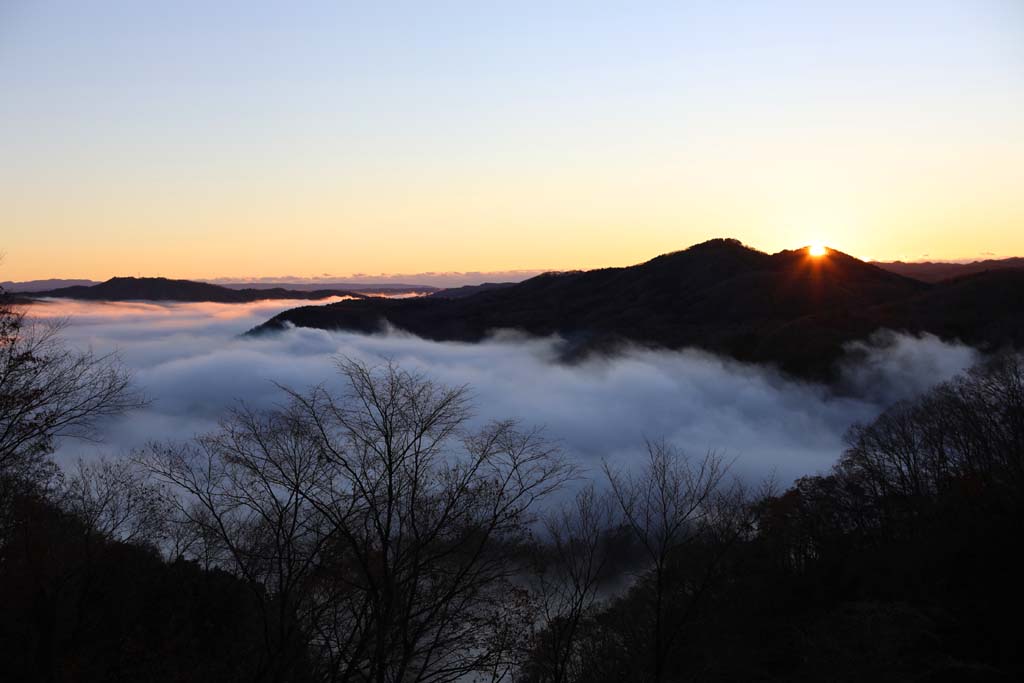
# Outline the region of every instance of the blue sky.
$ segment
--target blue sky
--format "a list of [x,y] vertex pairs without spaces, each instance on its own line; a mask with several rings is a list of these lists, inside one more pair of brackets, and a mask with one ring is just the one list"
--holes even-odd
[[0,216],[6,272],[15,278],[62,276],[104,277],[132,270],[187,276],[208,276],[586,267],[627,263],[726,233],[769,251],[820,240],[865,258],[951,258],[1024,253],[1024,115],[1024,4],[1014,1],[918,2],[427,3],[35,2],[8,0],[0,6],[0,152]]

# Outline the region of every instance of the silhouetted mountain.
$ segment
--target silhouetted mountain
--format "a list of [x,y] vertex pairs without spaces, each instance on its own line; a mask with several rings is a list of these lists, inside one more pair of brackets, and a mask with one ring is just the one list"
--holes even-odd
[[431,296],[445,298],[465,298],[482,292],[506,288],[518,284],[511,282],[496,283],[488,282],[477,285],[467,285],[443,289],[432,293]]
[[351,291],[330,289],[307,291],[292,290],[279,288],[265,289],[244,289],[238,290],[208,283],[160,278],[115,277],[105,282],[90,286],[76,286],[33,292],[35,296],[107,301],[136,300],[196,302],[238,303],[274,299],[306,299],[313,300],[339,296],[363,297]]
[[81,279],[44,279],[40,280],[20,281],[5,281],[0,283],[0,287],[9,292],[27,293],[31,293],[59,288],[74,286],[86,286],[98,284],[96,281]]
[[259,282],[243,283],[217,282],[216,284],[232,289],[240,290],[245,289],[263,290],[272,289],[282,289],[298,291],[344,290],[350,292],[372,295],[387,295],[412,293],[419,294],[429,294],[441,291],[439,287],[419,284],[387,283],[333,282],[315,282],[311,283],[291,282]]
[[872,264],[889,271],[926,282],[935,283],[954,278],[972,274],[996,270],[1019,269],[1024,268],[1024,258],[1017,257],[1003,259],[978,261],[967,263],[917,262],[910,263],[898,261],[894,262],[871,262]]
[[746,361],[775,363],[797,376],[826,377],[848,341],[863,339],[879,328],[932,333],[981,345],[1020,344],[1024,339],[1024,271],[1005,270],[933,285],[898,275],[835,250],[815,259],[804,249],[768,254],[751,249],[734,240],[714,240],[631,267],[545,274],[509,287],[487,289],[458,299],[440,296],[402,300],[368,299],[292,309],[273,318],[252,332],[280,329],[287,325],[377,333],[385,322],[430,340],[479,341],[498,328],[515,328],[534,335],[558,334],[569,340],[565,351],[568,356],[629,342],[668,348],[699,347]]

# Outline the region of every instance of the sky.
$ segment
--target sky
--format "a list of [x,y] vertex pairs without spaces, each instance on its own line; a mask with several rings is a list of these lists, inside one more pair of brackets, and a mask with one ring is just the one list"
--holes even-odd
[[730,236],[767,252],[821,242],[865,259],[963,259],[1024,255],[1024,3],[1019,0],[866,0],[856,3],[718,0],[703,2],[250,2],[181,0],[172,3],[0,0],[0,279],[145,275],[198,278],[565,269],[628,265],[714,237]]

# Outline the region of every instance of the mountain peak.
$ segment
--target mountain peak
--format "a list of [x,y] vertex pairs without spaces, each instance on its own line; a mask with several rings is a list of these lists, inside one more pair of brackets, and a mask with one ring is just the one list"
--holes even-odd
[[691,246],[682,251],[689,251],[726,250],[758,251],[741,242],[738,238],[714,238]]

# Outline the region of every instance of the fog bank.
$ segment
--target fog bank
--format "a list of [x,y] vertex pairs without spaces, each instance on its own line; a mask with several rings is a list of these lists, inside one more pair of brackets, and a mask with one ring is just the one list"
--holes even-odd
[[65,336],[73,346],[103,352],[116,351],[134,374],[138,387],[153,401],[148,408],[105,424],[105,443],[64,442],[57,455],[61,461],[104,454],[123,455],[151,440],[186,439],[215,427],[219,415],[239,400],[255,407],[269,407],[284,399],[275,382],[301,389],[320,383],[339,386],[332,360],[340,354],[374,363],[388,358],[446,384],[467,384],[472,390],[478,423],[497,418],[515,418],[527,425],[542,425],[570,456],[592,470],[605,457],[628,465],[642,452],[644,438],[666,438],[698,456],[712,448],[735,462],[734,471],[749,479],[775,475],[781,485],[799,476],[827,469],[843,449],[843,434],[853,422],[870,420],[890,402],[912,396],[972,365],[979,358],[973,349],[927,336],[921,338],[885,333],[849,348],[838,393],[824,386],[796,381],[767,368],[742,364],[696,350],[673,351],[627,350],[614,358],[596,357],[572,366],[556,362],[558,339],[535,339],[504,332],[481,344],[431,342],[398,332],[377,336],[296,328],[271,336],[249,339],[238,335],[282,310],[309,302],[267,301],[247,304],[109,303],[54,301],[32,306],[36,318],[68,317]]

